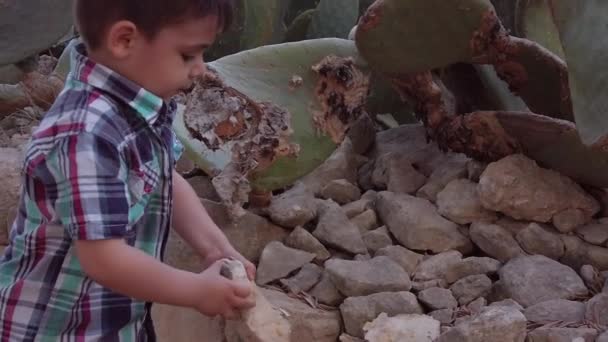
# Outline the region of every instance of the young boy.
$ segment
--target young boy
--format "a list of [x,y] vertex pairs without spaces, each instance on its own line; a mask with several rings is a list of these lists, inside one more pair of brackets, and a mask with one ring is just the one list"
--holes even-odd
[[[219,258],[232,257],[245,262],[250,279],[254,277],[255,267],[234,249],[208,215],[191,187],[173,168],[182,150],[171,129],[176,105],[170,98],[204,72],[203,51],[213,43],[217,34],[230,24],[232,13],[230,0],[75,0],[75,17],[82,40],[72,52],[72,67],[65,88],[34,133],[26,155],[19,213],[10,233],[10,243],[0,264],[0,341],[154,341],[149,304],[155,302],[194,308],[205,315],[220,315],[233,319],[241,309],[253,306],[249,285],[231,281],[219,275]],[[208,268],[199,274],[179,270],[161,263],[168,232],[171,226],[203,257]]]

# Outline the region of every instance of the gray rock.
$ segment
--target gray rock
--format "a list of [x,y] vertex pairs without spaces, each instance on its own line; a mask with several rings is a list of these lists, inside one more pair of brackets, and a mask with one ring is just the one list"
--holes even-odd
[[508,298],[512,298],[523,306],[526,307],[552,299],[571,299],[586,295],[588,291],[582,280],[574,270],[567,266],[561,264],[544,256],[538,255],[533,256],[526,256],[513,259],[500,269],[499,272],[501,286]]
[[490,292],[492,285],[492,281],[485,275],[473,275],[464,278],[458,281],[451,286],[450,289],[460,305],[465,305],[480,297],[484,297]]
[[560,260],[560,262],[573,268],[577,269],[586,264],[592,265],[594,267],[601,270],[608,270],[608,249],[587,243],[576,236],[563,234],[560,236],[563,242],[565,250],[564,255]]
[[313,231],[313,235],[325,244],[353,254],[366,253],[367,249],[364,243],[357,227],[351,223],[338,205],[332,201],[327,201],[319,206],[319,212],[320,216],[317,228]]
[[299,294],[297,293],[309,291],[314,285],[318,283],[323,273],[323,269],[321,267],[311,263],[309,263],[304,265],[298,273],[294,276],[290,278],[286,279],[281,279],[281,283],[292,293]]
[[531,342],[594,342],[598,332],[597,330],[589,328],[569,328],[550,327],[546,328],[539,328],[529,332],[526,341]]
[[521,221],[515,220],[507,216],[502,216],[504,217],[499,218],[499,220],[493,223],[505,229],[511,233],[514,238],[521,230],[523,230],[528,227],[528,225],[532,222],[526,221]]
[[499,218],[496,213],[482,207],[477,190],[477,184],[465,179],[456,179],[449,183],[437,196],[437,204],[439,214],[458,224],[468,224],[474,222],[493,222]]
[[460,279],[471,275],[484,274],[493,274],[497,272],[502,265],[501,261],[486,257],[468,257],[450,266],[445,273],[445,278],[448,283],[453,283]]
[[466,305],[467,309],[474,315],[475,315],[481,312],[483,308],[487,306],[487,300],[483,297],[479,297]]
[[366,342],[365,340],[346,334],[343,333],[339,338],[339,342]]
[[595,222],[581,227],[576,230],[576,234],[584,240],[592,244],[600,246],[604,246],[608,240],[608,223]]
[[379,256],[368,261],[328,260],[325,265],[326,269],[329,273],[332,281],[342,294],[349,296],[363,296],[375,293],[384,292],[409,291],[411,288],[411,282],[407,273],[396,263],[389,258],[384,256]]
[[359,230],[360,233],[363,234],[369,231],[378,227],[378,221],[377,216],[374,210],[368,209],[350,220]]
[[341,332],[341,320],[340,313],[336,310],[330,311],[312,307],[304,302],[290,297],[282,292],[271,290],[261,289],[262,293],[274,307],[281,310],[286,313],[285,316],[289,322],[291,327],[291,334],[288,341],[307,341],[330,342],[335,342],[338,338]]
[[324,261],[330,258],[330,254],[328,250],[324,247],[322,243],[309,232],[301,227],[296,227],[287,237],[285,240],[285,245],[289,247],[305,251],[311,253],[315,254],[315,260],[320,261]]
[[428,179],[426,184],[417,191],[416,196],[426,199],[432,202],[435,202],[439,193],[452,181],[456,179],[467,178],[467,159],[460,158],[449,161],[435,169]]
[[256,282],[260,285],[264,285],[278,279],[285,277],[290,273],[300,268],[314,259],[315,255],[311,253],[306,252],[287,247],[280,242],[275,241],[268,244],[262,253],[256,275]]
[[574,323],[581,322],[585,319],[585,303],[561,299],[554,299],[535,304],[525,309],[524,314],[528,321],[539,323],[545,323],[557,321],[572,322]]
[[217,193],[209,176],[196,176],[195,177],[189,178],[187,180],[199,198],[202,198],[217,202],[221,202],[221,199]]
[[387,226],[383,226],[379,228],[365,233],[362,237],[370,253],[374,253],[378,250],[393,244],[392,240],[386,227]]
[[345,179],[352,183],[357,182],[357,170],[360,163],[353,149],[353,145],[350,138],[346,138],[330,157],[323,162],[323,164],[300,180],[314,195],[319,195],[324,186],[332,180]]
[[316,298],[320,303],[331,306],[337,306],[343,301],[345,297],[340,293],[331,280],[329,273],[325,270],[322,275],[320,280],[309,292],[309,294]]
[[413,194],[426,183],[427,177],[416,170],[412,165],[410,160],[399,153],[388,153],[377,158],[374,171],[372,173],[372,182],[376,188],[382,189],[386,189],[391,192]]
[[418,298],[421,303],[427,306],[430,310],[448,309],[452,309],[458,307],[458,303],[450,290],[437,287],[426,289],[418,293]]
[[419,264],[413,277],[413,280],[418,281],[426,281],[436,279],[445,279],[445,275],[452,266],[462,261],[462,254],[457,251],[447,251],[430,257],[423,261]]
[[364,328],[366,340],[376,342],[405,341],[409,340],[420,342],[433,342],[441,335],[440,322],[429,316],[416,314],[403,314],[391,317],[385,313],[381,313],[376,319],[371,322],[365,324]]
[[548,222],[552,221],[560,232],[569,232],[579,226],[588,222],[600,209],[598,202],[570,179],[554,171],[540,168],[534,161],[522,155],[512,155],[490,164],[481,176],[478,189],[481,201],[484,207],[492,210],[501,212],[516,219],[522,219],[540,222]]
[[532,255],[537,254],[543,255],[555,260],[559,260],[564,254],[564,244],[558,233],[551,232],[535,223],[532,223],[517,234],[515,238],[526,252]]
[[321,197],[326,199],[330,199],[340,204],[344,204],[352,202],[358,200],[361,196],[361,192],[359,188],[348,181],[344,179],[330,181],[321,191]]
[[257,263],[260,259],[262,252],[271,241],[281,241],[288,235],[288,231],[278,226],[273,224],[267,219],[247,211],[243,217],[235,219],[229,215],[229,212],[225,205],[204,199],[200,200],[214,222],[219,226],[230,242],[242,255],[253,263]]
[[514,308],[501,306],[497,307],[485,307],[480,314],[470,319],[464,321],[460,324],[441,335],[437,342],[487,342],[491,341],[510,342],[524,342],[526,334],[526,320],[523,314]]
[[351,219],[362,213],[368,209],[373,209],[377,194],[377,192],[373,190],[368,190],[370,191],[365,192],[359,200],[346,204],[342,207],[343,211],[349,219]]
[[589,300],[586,304],[585,315],[585,319],[590,322],[604,327],[608,326],[608,293],[599,293]]
[[313,194],[308,191],[304,186],[297,186],[274,198],[273,198],[267,210],[272,221],[282,226],[290,228],[294,228],[298,226],[302,226],[316,218],[317,214],[317,204]]
[[523,312],[525,310],[524,309],[520,304],[515,301],[511,299],[505,299],[503,300],[491,303],[489,306],[506,306],[511,307]]
[[447,220],[439,215],[434,205],[426,200],[403,194],[396,194],[388,192],[380,192],[378,196],[376,206],[379,216],[399,242],[407,248],[421,250],[430,250],[434,253],[438,253],[453,249],[466,253],[472,251],[472,242],[460,232],[457,225]]
[[608,331],[604,331],[600,336],[599,335],[595,342],[608,342]]
[[387,256],[400,265],[408,274],[412,275],[415,271],[420,262],[422,262],[424,255],[413,252],[401,246],[396,245],[392,245],[379,249],[375,254],[375,256]]
[[412,291],[419,292],[420,292],[427,289],[436,287],[443,288],[448,288],[448,283],[443,279],[433,279],[435,280],[423,281],[418,281],[420,282],[414,281],[412,283]]
[[345,331],[349,334],[356,337],[363,337],[363,327],[365,323],[373,320],[381,313],[385,313],[391,316],[402,314],[416,313],[419,314],[423,313],[423,309],[418,302],[415,295],[409,292],[386,292],[384,293],[378,293],[367,296],[352,297],[345,299],[340,308],[344,322]]
[[441,324],[446,325],[452,324],[454,320],[454,310],[452,309],[442,309],[440,310],[436,310],[429,313],[429,315],[440,322]]
[[472,181],[474,182],[478,182],[481,176],[487,167],[489,165],[486,163],[473,160],[469,160],[467,163],[467,178]]
[[5,245],[8,243],[8,234],[12,225],[14,217],[11,213],[17,208],[19,199],[19,192],[21,183],[22,153],[18,148],[0,148],[0,173],[2,176],[0,179],[0,189],[2,189],[0,196],[0,244]]
[[367,261],[372,259],[371,255],[367,254],[357,254],[353,259],[353,260],[358,261]]
[[599,271],[590,265],[583,265],[580,270],[579,273],[585,284],[590,289],[592,293],[601,292],[605,282],[605,278],[601,275]]
[[508,231],[498,225],[483,223],[473,223],[470,228],[469,233],[472,240],[479,248],[487,254],[503,262],[505,262],[515,257],[525,254],[518,243]]

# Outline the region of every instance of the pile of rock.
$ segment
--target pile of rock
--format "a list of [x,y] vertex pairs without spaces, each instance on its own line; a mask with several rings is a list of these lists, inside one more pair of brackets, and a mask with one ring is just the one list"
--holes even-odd
[[288,231],[288,235],[265,244],[259,259],[257,281],[274,304],[284,309],[297,328],[291,340],[330,341],[356,341],[364,338],[370,341],[525,341],[582,341],[608,340],[608,334],[600,336],[608,326],[608,291],[602,293],[605,276],[600,271],[608,270],[608,220],[601,218],[601,196],[597,198],[568,178],[539,166],[533,161],[521,155],[513,155],[486,166],[459,155],[441,153],[424,139],[424,131],[418,126],[405,126],[379,133],[373,150],[364,158],[353,152],[347,141],[326,164],[292,188],[274,198],[269,208],[257,213]]

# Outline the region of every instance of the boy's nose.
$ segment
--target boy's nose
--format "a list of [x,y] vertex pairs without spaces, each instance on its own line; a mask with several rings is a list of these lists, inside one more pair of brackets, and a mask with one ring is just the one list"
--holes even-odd
[[191,71],[191,77],[194,78],[198,77],[205,73],[206,71],[206,65],[203,59],[201,58],[199,59],[197,59],[197,61],[195,65],[193,67]]

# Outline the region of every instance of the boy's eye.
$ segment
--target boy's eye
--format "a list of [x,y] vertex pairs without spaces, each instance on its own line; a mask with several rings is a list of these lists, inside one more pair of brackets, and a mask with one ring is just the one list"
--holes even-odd
[[183,60],[186,62],[188,62],[194,60],[196,57],[192,55],[184,54],[182,53],[181,55]]

